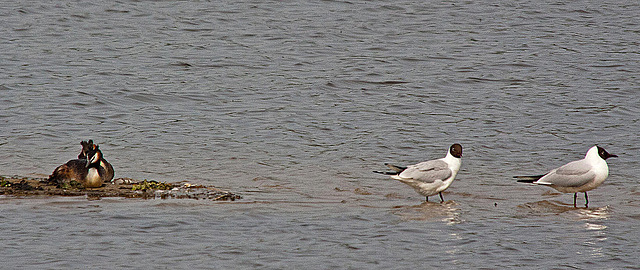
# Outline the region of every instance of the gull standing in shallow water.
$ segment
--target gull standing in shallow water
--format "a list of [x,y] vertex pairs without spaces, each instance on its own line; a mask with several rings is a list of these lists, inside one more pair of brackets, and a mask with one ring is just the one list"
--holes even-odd
[[589,149],[584,159],[574,161],[552,170],[546,174],[533,176],[516,176],[513,178],[519,178],[518,182],[530,183],[549,186],[563,193],[574,193],[574,207],[576,207],[577,193],[584,192],[585,196],[585,207],[588,207],[588,198],[587,191],[591,190],[601,185],[608,176],[608,166],[605,160],[611,157],[617,157],[617,155],[610,154],[603,148],[596,145]]
[[458,143],[452,145],[444,158],[427,161],[405,167],[384,163],[394,172],[387,172],[373,171],[376,173],[391,175],[391,179],[395,179],[412,187],[418,193],[426,197],[427,202],[429,196],[439,194],[442,203],[444,200],[441,192],[445,190],[450,186],[457,174],[461,166],[462,146]]

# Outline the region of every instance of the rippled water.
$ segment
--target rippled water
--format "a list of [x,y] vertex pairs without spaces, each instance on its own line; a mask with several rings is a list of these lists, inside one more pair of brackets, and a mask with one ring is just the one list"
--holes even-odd
[[[245,199],[234,202],[105,199],[91,202],[83,198],[0,198],[2,261],[10,268],[187,268],[460,268],[636,268],[640,247],[638,202],[640,86],[639,3],[613,0],[609,3],[520,1],[483,3],[477,2],[367,1],[250,2],[124,1],[105,3],[97,1],[14,1],[0,6],[0,175],[46,176],[80,151],[79,141],[94,138],[116,170],[116,177],[211,184],[240,194]],[[581,157],[596,142],[621,158],[609,160],[610,176],[602,186],[589,193],[590,209],[573,209],[571,194],[560,194],[551,189],[514,183],[511,175],[540,173]],[[462,170],[445,196],[446,203],[423,203],[424,198],[402,184],[370,172],[384,169],[383,162],[406,164],[442,157],[454,141],[465,146]]]

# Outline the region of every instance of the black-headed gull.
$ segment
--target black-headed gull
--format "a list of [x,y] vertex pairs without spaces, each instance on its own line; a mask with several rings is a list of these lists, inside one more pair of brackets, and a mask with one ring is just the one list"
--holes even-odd
[[374,172],[389,175],[393,178],[412,187],[418,193],[426,197],[426,201],[428,201],[428,197],[439,193],[442,203],[444,200],[441,192],[445,190],[450,186],[457,174],[461,166],[462,146],[456,143],[451,146],[444,158],[422,162],[414,165],[410,165],[406,167],[398,166],[386,163],[385,165],[392,169],[394,172],[386,172],[374,171]]
[[610,154],[603,148],[596,145],[590,148],[586,154],[584,159],[579,160],[568,163],[545,174],[533,176],[516,176],[513,178],[519,178],[518,182],[532,183],[551,187],[563,193],[574,193],[574,207],[576,207],[577,193],[584,192],[585,196],[585,207],[588,207],[588,198],[587,191],[594,189],[603,183],[608,176],[608,166],[605,160],[611,157],[617,157],[617,155]]

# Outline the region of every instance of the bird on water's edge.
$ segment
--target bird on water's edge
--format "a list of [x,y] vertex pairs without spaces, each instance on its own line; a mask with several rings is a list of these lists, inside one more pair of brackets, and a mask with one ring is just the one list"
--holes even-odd
[[408,166],[399,166],[386,163],[384,164],[392,170],[391,172],[373,171],[377,173],[388,175],[393,179],[397,180],[410,186],[418,193],[425,196],[427,202],[429,196],[439,194],[442,203],[444,200],[441,192],[447,189],[451,184],[455,178],[461,166],[462,148],[461,144],[456,144],[451,145],[445,157],[440,159],[431,160]]
[[518,182],[529,183],[548,186],[564,193],[574,193],[574,207],[577,207],[577,192],[584,192],[585,196],[585,207],[588,207],[588,198],[587,191],[594,189],[603,183],[608,176],[608,167],[606,159],[619,156],[607,152],[604,148],[596,145],[590,148],[583,159],[574,161],[552,170],[545,174],[529,176],[514,176]]

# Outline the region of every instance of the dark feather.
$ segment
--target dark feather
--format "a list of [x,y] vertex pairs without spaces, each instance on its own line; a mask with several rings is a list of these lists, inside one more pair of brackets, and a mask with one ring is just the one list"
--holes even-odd
[[399,166],[387,163],[385,163],[386,166],[398,173],[399,173],[407,169],[407,167]]
[[520,179],[516,181],[518,182],[529,183],[532,183],[538,180],[544,176],[546,175],[544,173],[543,175],[525,176],[514,176],[514,178],[518,179]]
[[396,175],[400,173],[397,172],[392,172],[376,171],[372,171],[375,173],[387,175]]

